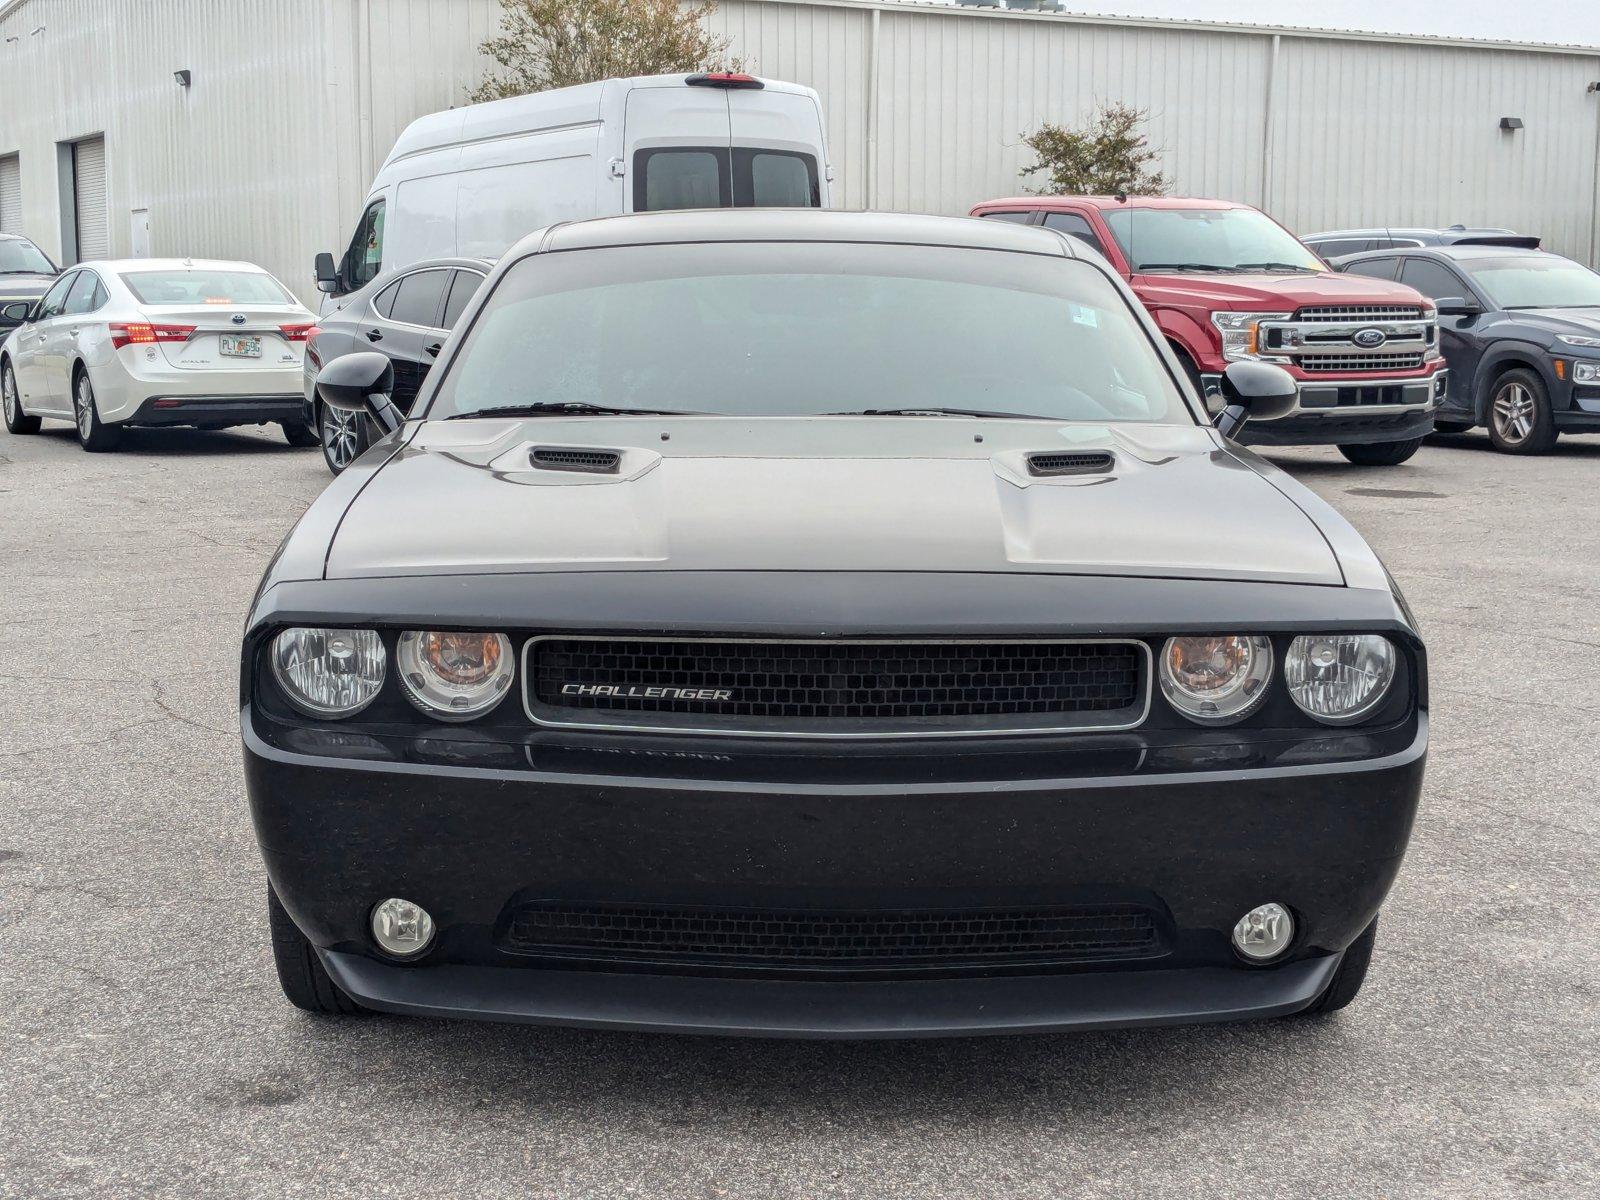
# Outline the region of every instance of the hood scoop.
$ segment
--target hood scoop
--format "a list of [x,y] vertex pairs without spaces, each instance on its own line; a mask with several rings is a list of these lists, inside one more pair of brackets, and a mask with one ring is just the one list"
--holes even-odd
[[1103,474],[1110,471],[1115,463],[1114,455],[1110,451],[1094,450],[1052,451],[1031,453],[1026,456],[1027,470],[1030,475],[1036,477],[1055,477]]
[[619,450],[540,445],[532,448],[528,454],[531,467],[542,470],[574,473],[615,475],[619,472],[622,456]]

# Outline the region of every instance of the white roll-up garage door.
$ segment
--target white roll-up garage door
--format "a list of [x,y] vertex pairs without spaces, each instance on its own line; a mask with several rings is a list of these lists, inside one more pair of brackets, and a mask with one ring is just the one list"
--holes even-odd
[[0,233],[21,233],[22,216],[20,163],[18,155],[0,156]]
[[78,262],[105,258],[109,256],[104,138],[89,138],[74,144],[73,154]]

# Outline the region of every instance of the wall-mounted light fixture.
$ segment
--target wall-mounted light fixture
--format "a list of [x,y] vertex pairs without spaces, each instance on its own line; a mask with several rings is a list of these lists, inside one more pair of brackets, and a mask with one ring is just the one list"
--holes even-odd
[[174,72],[174,78],[180,87],[187,88],[191,85],[192,73],[190,69],[181,69]]
[[1524,128],[1524,123],[1522,119],[1518,117],[1502,116],[1499,121],[1499,128],[1503,131],[1515,131]]

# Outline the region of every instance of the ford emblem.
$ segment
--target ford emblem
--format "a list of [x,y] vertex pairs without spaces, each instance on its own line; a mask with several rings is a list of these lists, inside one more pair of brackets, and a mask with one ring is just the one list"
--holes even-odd
[[1375,328],[1368,328],[1357,331],[1352,338],[1353,343],[1361,348],[1372,349],[1381,346],[1387,341],[1387,335],[1383,330]]

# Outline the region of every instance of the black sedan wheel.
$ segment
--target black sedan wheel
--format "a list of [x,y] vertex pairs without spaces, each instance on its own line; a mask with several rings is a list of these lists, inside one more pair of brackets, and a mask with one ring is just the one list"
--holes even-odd
[[113,450],[121,443],[122,431],[121,425],[103,423],[98,415],[91,382],[86,372],[80,370],[74,381],[73,399],[75,422],[79,442],[83,449],[90,452],[101,452]]
[[286,997],[300,1009],[320,1014],[354,1014],[368,1011],[341,990],[331,979],[309,942],[294,923],[269,884],[268,891],[268,911],[274,961],[280,985]]
[[1548,452],[1555,444],[1557,436],[1545,387],[1536,373],[1523,367],[1505,373],[1496,381],[1489,404],[1488,423],[1490,440],[1497,450],[1512,454],[1539,454]]
[[1351,463],[1364,466],[1392,466],[1405,462],[1415,454],[1422,444],[1422,437],[1392,442],[1339,445],[1339,451]]
[[320,438],[326,463],[333,474],[338,475],[367,448],[369,441],[366,423],[359,415],[345,412],[322,404],[319,408],[319,422]]
[[40,418],[26,414],[22,409],[12,369],[8,363],[0,374],[0,405],[3,405],[4,421],[7,431],[15,435],[34,434],[40,429]]

